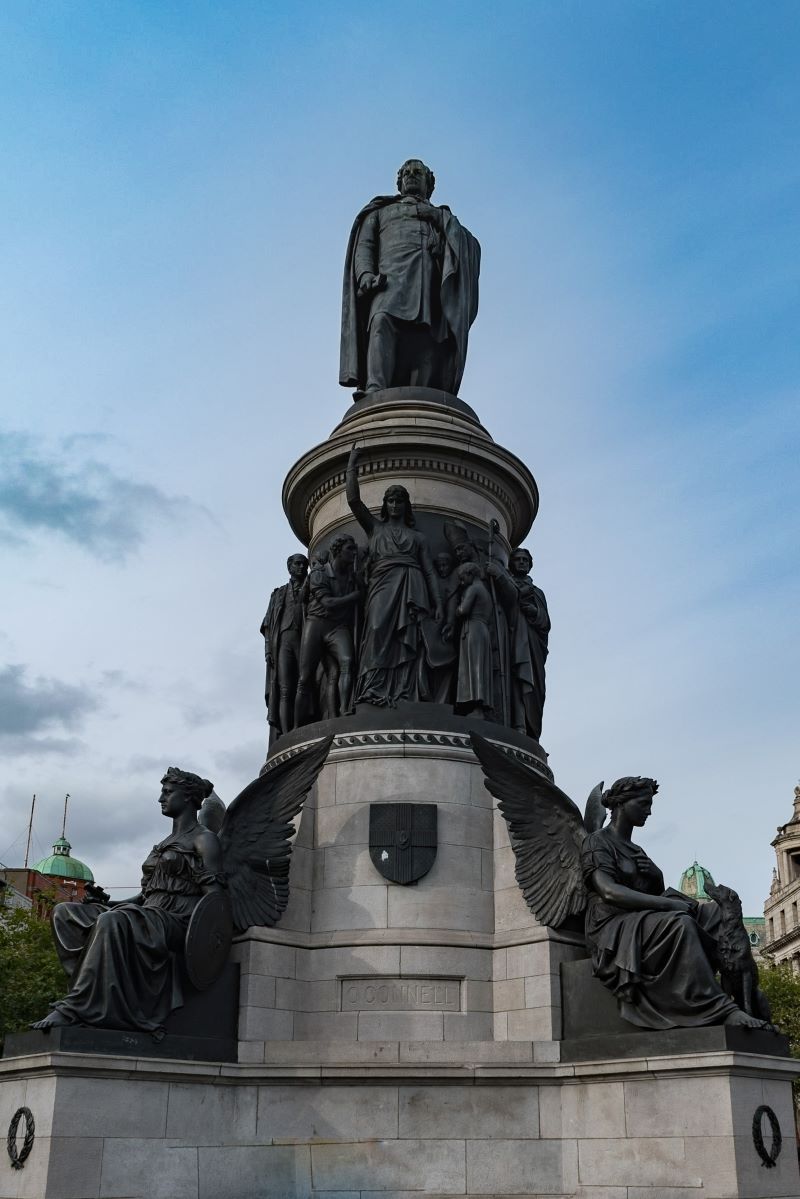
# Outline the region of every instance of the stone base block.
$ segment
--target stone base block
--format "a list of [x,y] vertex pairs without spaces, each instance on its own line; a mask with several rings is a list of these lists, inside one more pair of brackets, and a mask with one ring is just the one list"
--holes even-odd
[[[33,1148],[22,1170],[13,1170],[6,1156],[0,1164],[0,1199],[413,1199],[453,1199],[457,1196],[582,1199],[783,1199],[800,1194],[791,1093],[797,1062],[726,1049],[682,1055],[567,1062],[536,1060],[535,1045],[461,1043],[461,1057],[440,1043],[372,1045],[354,1060],[313,1051],[311,1043],[293,1045],[294,1059],[255,1064],[210,1064],[59,1053],[0,1061],[0,1127],[5,1128],[20,1105],[30,1107],[37,1125]],[[771,1169],[763,1166],[752,1137],[754,1114],[769,1106],[783,1133],[783,1148]],[[764,1138],[768,1151],[774,1145],[768,1129]]]

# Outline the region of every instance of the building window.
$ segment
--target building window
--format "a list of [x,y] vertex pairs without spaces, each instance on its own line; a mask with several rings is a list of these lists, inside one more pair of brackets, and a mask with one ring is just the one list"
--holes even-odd
[[791,907],[792,924],[792,928],[797,928],[798,924],[798,905],[796,901],[793,901]]
[[771,942],[775,939],[774,918],[770,916],[768,920],[769,930],[769,938]]
[[752,946],[756,946],[759,942],[759,938],[757,933],[751,932],[749,935],[749,939]]
[[786,931],[786,916],[785,909],[781,909],[779,914],[780,918],[780,929],[781,935],[785,935]]

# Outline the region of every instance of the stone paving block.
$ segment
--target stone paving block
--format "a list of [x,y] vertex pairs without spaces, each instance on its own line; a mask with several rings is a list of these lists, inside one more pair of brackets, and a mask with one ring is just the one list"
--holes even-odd
[[344,761],[337,763],[336,802],[346,799],[347,804],[362,804],[366,810],[371,802],[408,802],[411,796],[417,802],[437,803],[450,802],[466,806],[471,804],[471,768],[469,764],[430,756],[386,757],[371,756],[368,770],[358,761]]
[[364,945],[298,950],[297,965],[297,978],[315,981],[351,976],[360,977],[373,974],[395,976],[400,973],[401,947],[394,945]]
[[400,973],[405,976],[461,977],[478,981],[486,981],[491,978],[492,960],[492,950],[478,948],[435,945],[427,946],[403,945],[400,950]]
[[336,787],[338,772],[338,765],[329,762],[324,766],[317,779],[315,787],[316,809],[330,806],[336,803]]
[[289,901],[286,909],[281,918],[281,931],[286,932],[309,932],[311,927],[311,918],[312,902],[310,890],[293,885],[290,891]]
[[547,1140],[498,1140],[487,1141],[467,1141],[467,1188],[470,1195],[512,1195],[527,1196],[562,1195],[565,1191],[564,1183],[563,1142]]
[[525,984],[524,979],[518,978],[517,979],[499,980],[493,984],[493,1005],[495,1011],[509,1011],[525,1008]]
[[516,859],[511,846],[505,846],[493,851],[493,875],[494,883],[493,890],[503,890],[516,886]]
[[465,1157],[463,1140],[414,1140],[410,1139],[343,1145],[313,1145],[311,1149],[315,1187],[329,1190],[363,1188],[364,1184],[383,1191],[410,1188],[422,1194],[452,1191],[463,1194],[465,1187]]
[[400,1138],[441,1139],[484,1139],[539,1138],[538,1087],[501,1087],[448,1086],[399,1087],[399,1134]]
[[247,1063],[254,1064],[263,1063],[264,1059],[264,1041],[245,1041],[241,1040],[238,1042],[237,1055],[237,1060],[241,1063]]
[[470,845],[460,845],[444,843],[440,840],[435,861],[425,879],[427,885],[437,887],[480,887],[484,894],[491,895],[491,891],[481,887],[481,849]]
[[[492,816],[488,810],[450,803],[438,802],[438,829],[437,837],[440,847],[447,845],[490,850],[492,846]],[[474,859],[474,877],[478,884],[480,879],[480,860],[479,856]]]
[[199,1174],[199,1199],[298,1199],[312,1194],[310,1146],[279,1145],[275,1146],[203,1147],[198,1150]]
[[287,978],[294,978],[296,973],[296,949],[290,946],[253,939],[235,944],[236,959],[240,961],[242,975],[248,973]]
[[190,1083],[184,1084],[172,1082],[169,1088],[169,1102],[167,1118],[166,1137],[190,1143],[196,1138],[198,1144],[253,1141],[256,1129],[257,1088],[253,1086],[221,1086]]
[[396,1086],[371,1086],[365,1087],[327,1085],[323,1087],[265,1086],[258,1088],[258,1141],[303,1142],[311,1141],[340,1142],[396,1138],[398,1126],[398,1094]]
[[491,932],[493,928],[491,893],[464,886],[451,886],[443,887],[428,885],[424,878],[417,887],[393,887],[389,889],[388,902],[388,927],[395,928],[428,929],[479,932]]
[[301,889],[310,890],[312,886],[313,876],[313,867],[314,851],[312,847],[298,844],[297,839],[293,845],[291,861],[291,890]]
[[[733,1192],[747,1196],[756,1195],[765,1199],[783,1199],[788,1196],[794,1199],[800,1194],[796,1145],[791,1128],[784,1127],[783,1147],[775,1167],[768,1169],[764,1167],[755,1149],[751,1134],[733,1138],[732,1156],[737,1167],[739,1192]],[[721,1164],[712,1181],[721,1186],[727,1181],[730,1186],[731,1173],[727,1165]],[[716,1142],[728,1141],[728,1138],[714,1138]],[[690,1143],[687,1138],[687,1152]]]
[[[687,1160],[683,1138],[619,1138],[582,1140],[578,1142],[578,1157],[579,1179],[582,1184],[620,1186],[634,1185],[655,1187],[666,1186],[701,1186],[702,1174]],[[723,1194],[713,1191],[714,1199],[723,1199]]]
[[335,980],[324,980],[316,981],[277,979],[275,1005],[276,1009],[286,1009],[303,1012],[336,1011],[339,1007],[339,986]]
[[504,948],[492,951],[492,971],[491,978],[495,981],[500,981],[508,978],[507,967],[507,949]]
[[514,886],[495,891],[495,916],[496,932],[501,933],[527,929],[535,926],[535,919],[528,909],[518,887]]
[[132,1196],[140,1196],[144,1199],[198,1199],[198,1151],[196,1147],[172,1146],[165,1143],[133,1138],[107,1138],[104,1143],[102,1157],[101,1195],[106,1199],[128,1199]]
[[560,1034],[560,1012],[557,1008],[543,1007],[534,1009],[512,1010],[508,1011],[508,1039],[513,1040],[550,1040],[557,1039]]
[[52,1129],[54,1137],[112,1137],[116,1136],[161,1137],[165,1135],[169,1086],[166,1082],[141,1081],[129,1078],[111,1079],[86,1076],[63,1076],[58,1079],[55,1100]]
[[399,1042],[399,1059],[401,1063],[449,1063],[472,1065],[483,1063],[498,1064],[525,1064],[533,1061],[530,1042],[509,1042],[483,1041],[463,1043],[434,1041],[436,1042]]
[[278,1011],[273,1009],[249,1007],[240,1010],[239,1021],[239,1041],[291,1040],[293,1035],[294,1015],[291,1011]]
[[[51,1140],[49,1136],[39,1136],[37,1121],[35,1147],[28,1159],[23,1170],[17,1171],[13,1170],[7,1157],[5,1143],[2,1146],[2,1163],[0,1167],[0,1193],[4,1199],[42,1199],[46,1192]],[[7,1134],[8,1124],[17,1107],[10,1111],[8,1119],[3,1123],[3,1134]],[[18,1137],[17,1145],[21,1147],[23,1137]],[[39,1114],[32,1108],[35,1121]],[[97,1189],[90,1192],[92,1196],[97,1195]],[[99,1174],[96,1185],[99,1189]]]
[[532,977],[526,977],[524,981],[524,999],[525,1007],[532,1008],[556,1006],[560,1004],[560,983],[558,974],[545,974]]
[[560,1044],[558,1041],[545,1040],[545,1041],[533,1041],[533,1060],[538,1063],[547,1064],[559,1063],[561,1055]]
[[337,802],[335,806],[320,809],[316,814],[316,845],[318,849],[333,845],[343,845],[352,844],[361,845],[369,843],[369,808],[358,804],[344,803],[339,799],[340,789],[337,784]]
[[597,1083],[565,1085],[561,1089],[561,1131],[559,1135],[575,1139],[626,1137],[626,1105],[622,1082]]
[[264,1061],[271,1064],[288,1064],[335,1065],[377,1061],[393,1064],[399,1061],[399,1042],[360,1042],[350,1039],[338,1041],[327,1040],[295,1040],[291,1042],[268,1042],[263,1045]]
[[439,1011],[433,1012],[372,1012],[363,1011],[351,1014],[358,1017],[358,1040],[402,1041],[442,1040],[444,1036],[443,1013]]
[[315,895],[311,919],[312,932],[334,931],[339,932],[357,929],[385,928],[387,924],[387,884],[327,889]]
[[444,1029],[444,1040],[449,1041],[488,1041],[493,1039],[493,1013],[487,1012],[445,1012],[443,1025]]
[[493,1012],[494,990],[494,984],[489,981],[475,981],[468,978],[464,988],[465,1007],[468,1012]]
[[[45,1189],[38,1190],[43,1181],[41,1167],[49,1156],[49,1166],[47,1170],[47,1199],[95,1199],[100,1193],[103,1138],[71,1136],[64,1137],[56,1136],[40,1141],[37,1136],[31,1155],[23,1170],[19,1172],[21,1185],[18,1193],[21,1199],[42,1199]],[[40,1153],[42,1161],[39,1170],[31,1169],[34,1160]]]
[[322,885],[324,889],[332,888],[375,885],[378,877],[370,856],[368,844],[361,845],[338,845],[326,846],[321,852],[323,859],[323,878]]
[[574,960],[587,957],[584,947],[553,940],[548,937],[515,946],[509,946],[507,950],[507,978],[534,977],[546,974],[559,974],[561,962]]
[[666,1077],[662,1076],[649,1079],[629,1079],[624,1082],[627,1129],[628,1135],[634,1137],[670,1137],[692,1136],[713,1137],[731,1135],[733,1131],[729,1079],[723,1076]]
[[253,1006],[258,1007],[275,1007],[276,985],[275,977],[256,974],[242,974],[240,978],[240,994],[239,999],[241,1007]]
[[358,1021],[358,1012],[296,1012],[294,1018],[294,1040],[355,1040],[357,1035]]

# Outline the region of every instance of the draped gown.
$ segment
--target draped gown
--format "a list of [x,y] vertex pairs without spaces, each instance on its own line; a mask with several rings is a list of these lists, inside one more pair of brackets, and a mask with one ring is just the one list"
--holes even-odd
[[642,848],[618,836],[610,826],[590,834],[582,844],[581,867],[590,893],[586,919],[586,940],[591,951],[594,975],[617,997],[621,1016],[637,1026],[653,1029],[719,1024],[739,1009],[720,987],[714,974],[721,912],[715,902],[698,903],[695,911],[687,915],[677,911],[624,910],[609,903],[592,889],[591,877],[599,869],[616,883],[648,895],[664,894],[664,877]]
[[72,983],[69,993],[53,1006],[72,1022],[99,1027],[148,1031],[159,1037],[169,1013],[183,1004],[180,964],[187,927],[193,910],[209,885],[225,883],[223,876],[209,873],[194,847],[197,828],[185,834],[172,835],[155,846],[143,864],[142,896],[109,909],[100,903],[60,903],[53,909],[53,927],[58,955]]

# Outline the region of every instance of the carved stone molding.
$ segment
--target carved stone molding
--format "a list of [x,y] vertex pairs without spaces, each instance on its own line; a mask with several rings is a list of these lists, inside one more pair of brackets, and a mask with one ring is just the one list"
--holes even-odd
[[[374,731],[336,733],[329,755],[329,760],[346,755],[346,751],[356,749],[393,750],[414,747],[427,750],[455,750],[474,757],[469,734],[434,730],[387,729]],[[537,756],[500,739],[489,738],[489,740],[507,753],[552,781],[554,776],[549,767]],[[270,756],[260,771],[260,776],[293,757],[318,738],[313,738]]]

